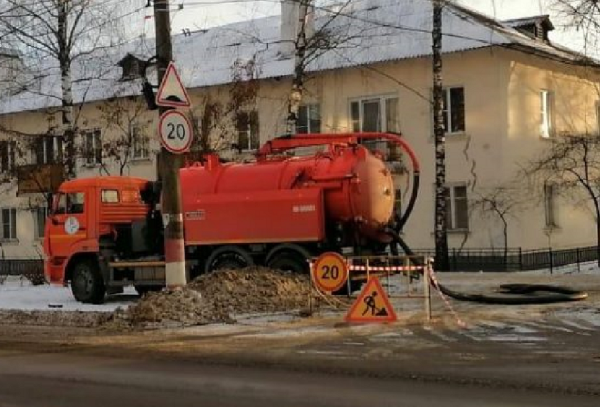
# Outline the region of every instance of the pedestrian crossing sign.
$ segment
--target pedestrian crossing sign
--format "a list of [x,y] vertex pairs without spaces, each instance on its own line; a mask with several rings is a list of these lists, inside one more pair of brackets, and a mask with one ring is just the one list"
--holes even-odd
[[346,322],[365,323],[374,323],[393,322],[398,319],[391,305],[388,297],[381,285],[377,277],[371,277],[360,293],[358,297],[349,310],[345,318]]

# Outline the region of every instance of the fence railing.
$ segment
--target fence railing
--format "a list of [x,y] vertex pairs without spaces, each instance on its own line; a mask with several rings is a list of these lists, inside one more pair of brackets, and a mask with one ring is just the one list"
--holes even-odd
[[43,266],[43,260],[39,259],[0,259],[0,275],[38,275],[43,276],[44,267]]
[[[520,248],[498,249],[449,249],[449,271],[522,271],[550,268],[551,272],[555,268],[573,264],[578,265],[584,262],[598,261],[598,246],[593,246],[579,248],[555,250],[551,248],[535,250],[524,250]],[[435,250],[429,249],[414,250],[416,254],[435,257]]]

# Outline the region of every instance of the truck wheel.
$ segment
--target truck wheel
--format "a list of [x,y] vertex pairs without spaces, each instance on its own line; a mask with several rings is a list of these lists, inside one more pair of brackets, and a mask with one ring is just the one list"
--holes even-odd
[[306,258],[299,253],[287,250],[276,253],[267,263],[267,267],[278,270],[289,271],[296,273],[303,274],[309,274],[309,266]]
[[209,257],[206,263],[206,272],[210,272],[222,269],[240,269],[254,265],[254,262],[250,254],[244,250],[234,246],[224,246],[214,251]]
[[106,290],[104,283],[97,266],[93,261],[88,260],[84,260],[76,263],[74,267],[71,285],[72,293],[77,300],[83,303],[101,304],[104,299]]

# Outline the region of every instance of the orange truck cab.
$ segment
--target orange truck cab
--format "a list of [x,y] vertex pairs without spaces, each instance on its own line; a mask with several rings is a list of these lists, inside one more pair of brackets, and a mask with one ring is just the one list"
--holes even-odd
[[[121,273],[121,278],[110,274],[116,271],[108,267],[109,263],[102,260],[116,260],[102,257],[107,252],[114,252],[117,246],[121,246],[119,252],[128,253],[136,251],[135,244],[140,244],[140,238],[132,235],[141,233],[136,228],[136,224],[147,225],[152,202],[143,199],[152,183],[144,179],[128,177],[97,177],[72,180],[63,183],[54,197],[50,215],[46,224],[44,244],[45,258],[45,276],[50,283],[65,284],[70,281],[75,298],[83,302],[101,302],[106,291],[111,292],[119,291],[122,286],[135,282],[131,273]],[[144,247],[139,253],[150,255],[155,253],[161,249]],[[160,275],[157,280],[149,282],[153,285],[160,284]]]

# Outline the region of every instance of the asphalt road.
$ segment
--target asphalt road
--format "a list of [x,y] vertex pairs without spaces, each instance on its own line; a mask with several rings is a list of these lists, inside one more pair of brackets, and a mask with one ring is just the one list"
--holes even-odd
[[15,352],[0,354],[0,407],[49,407],[162,406],[260,407],[271,406],[326,407],[345,406],[376,407],[393,406],[493,407],[546,406],[599,406],[599,397],[591,396],[559,394],[537,390],[511,389],[387,379],[286,372],[270,369],[207,366],[183,361],[130,360],[99,357],[86,357],[69,354],[27,354]]

